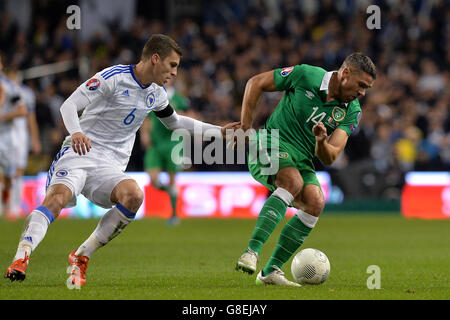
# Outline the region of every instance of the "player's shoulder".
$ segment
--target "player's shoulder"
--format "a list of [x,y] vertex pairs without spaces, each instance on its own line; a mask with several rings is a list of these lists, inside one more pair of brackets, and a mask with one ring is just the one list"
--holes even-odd
[[122,75],[129,74],[132,72],[131,67],[132,66],[128,65],[118,64],[119,65],[114,65],[106,68],[97,73],[97,76],[101,77],[103,80],[107,80],[114,77]]
[[302,64],[298,65],[299,72],[301,72],[304,79],[308,79],[313,81],[318,80],[322,81],[323,77],[328,71],[321,67],[307,64]]
[[291,67],[281,68],[275,71],[282,77],[285,78],[290,77],[296,79],[297,83],[310,86],[310,85],[314,85],[317,81],[322,80],[324,75],[327,71],[320,67],[314,66],[307,64],[299,64]]
[[123,65],[119,64],[102,69],[104,70],[99,71],[85,81],[85,83],[81,85],[84,86],[90,91],[97,91],[97,89],[102,88],[104,89],[107,88],[110,90],[114,90],[125,78],[127,76],[131,73],[131,69],[130,65]]
[[168,99],[168,95],[167,90],[164,86],[161,86],[155,83],[153,83],[146,88],[146,89],[149,94],[153,94],[153,95],[161,97],[164,99]]
[[24,84],[21,84],[20,86],[20,90],[27,95],[32,96],[34,96],[35,95],[33,89],[28,86]]
[[0,83],[7,86],[12,86],[13,81],[4,75],[2,74],[0,74]]
[[347,108],[349,112],[350,113],[357,112],[361,112],[361,107],[360,103],[358,99],[354,99],[348,103]]

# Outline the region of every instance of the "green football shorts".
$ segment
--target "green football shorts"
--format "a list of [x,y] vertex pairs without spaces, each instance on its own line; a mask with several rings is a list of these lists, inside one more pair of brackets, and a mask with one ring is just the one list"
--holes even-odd
[[310,184],[317,185],[320,189],[320,184],[317,178],[312,160],[305,155],[291,144],[278,138],[278,143],[272,143],[277,137],[272,135],[265,130],[258,130],[250,139],[249,145],[248,164],[249,171],[255,179],[266,187],[272,192],[276,189],[275,182],[276,175],[281,168],[290,167],[294,167],[298,169],[304,181],[304,185]]
[[172,152],[173,146],[169,143],[165,146],[152,146],[148,148],[145,154],[144,159],[144,164],[145,170],[156,169],[163,171],[170,172],[177,172],[183,169],[172,160]]

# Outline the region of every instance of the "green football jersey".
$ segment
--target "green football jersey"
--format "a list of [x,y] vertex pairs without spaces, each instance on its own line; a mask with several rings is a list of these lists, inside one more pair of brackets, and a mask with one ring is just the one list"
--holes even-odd
[[343,130],[349,135],[353,132],[358,125],[361,118],[361,108],[358,100],[356,99],[348,103],[341,103],[338,101],[325,102],[327,97],[329,81],[333,72],[329,72],[319,67],[304,64],[286,68],[274,69],[274,81],[278,90],[285,92],[282,98],[274,111],[265,124],[265,129],[278,129],[280,138],[296,147],[306,155],[312,159],[315,155],[315,137],[312,132],[312,128],[316,123],[321,122],[325,125],[329,136],[338,128]]

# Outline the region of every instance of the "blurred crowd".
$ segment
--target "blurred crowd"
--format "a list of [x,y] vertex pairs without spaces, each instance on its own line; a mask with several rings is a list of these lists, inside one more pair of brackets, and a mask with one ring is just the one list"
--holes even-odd
[[[236,0],[222,1],[205,1],[199,16],[180,18],[170,28],[164,19],[147,18],[144,12],[138,12],[128,32],[117,31],[114,23],[109,24],[109,33],[96,34],[87,41],[81,41],[76,30],[67,30],[64,2],[59,6],[47,1],[33,2],[32,27],[24,31],[3,11],[0,22],[0,49],[5,57],[5,65],[22,70],[38,65],[69,60],[76,61],[77,68],[63,73],[25,81],[34,90],[37,98],[37,115],[41,130],[45,159],[29,168],[30,174],[34,170],[46,170],[66,134],[59,112],[60,105],[80,83],[96,72],[111,65],[137,63],[144,43],[154,33],[164,33],[173,37],[184,51],[175,89],[190,101],[191,114],[205,121],[217,124],[239,120],[242,97],[247,80],[253,75],[276,68],[305,63],[323,67],[328,70],[337,70],[346,56],[355,51],[361,51],[372,58],[377,67],[378,75],[374,86],[361,101],[363,116],[359,127],[350,138],[344,153],[331,168],[324,168],[316,161],[318,170],[329,170],[347,193],[366,191],[369,195],[395,197],[405,173],[412,170],[450,171],[450,92],[449,87],[450,53],[450,5],[448,0],[334,1],[264,0],[242,1]],[[260,98],[254,127],[261,127],[278,102],[282,93],[266,93]],[[369,4],[379,5],[381,14],[381,28],[370,30],[365,23],[368,17],[366,9]],[[131,170],[142,170],[143,151],[137,142],[129,168]],[[356,173],[362,178],[360,183],[348,183],[345,178]],[[216,165],[211,169],[227,170]],[[245,165],[237,169],[247,170]]]

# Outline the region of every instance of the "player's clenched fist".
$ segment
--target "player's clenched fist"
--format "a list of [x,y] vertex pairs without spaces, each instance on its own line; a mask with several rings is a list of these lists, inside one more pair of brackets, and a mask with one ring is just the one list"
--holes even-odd
[[322,122],[318,122],[320,123],[315,124],[312,129],[313,134],[316,136],[316,140],[317,142],[322,141],[327,137],[327,131],[323,123]]
[[85,155],[87,151],[88,152],[89,152],[92,146],[91,145],[91,140],[81,132],[75,132],[71,137],[71,141],[73,150],[80,155]]

